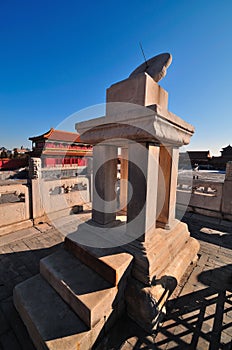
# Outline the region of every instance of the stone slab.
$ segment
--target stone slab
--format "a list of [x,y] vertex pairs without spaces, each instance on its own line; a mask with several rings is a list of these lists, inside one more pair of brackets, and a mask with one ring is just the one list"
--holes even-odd
[[97,273],[85,265],[79,260],[67,251],[61,250],[45,258],[40,261],[40,273],[58,293],[70,306],[89,328],[91,328],[107,314],[109,313],[112,308],[113,304],[118,292],[117,287],[113,287],[110,283],[105,280]]
[[104,320],[101,320],[91,331],[87,327],[54,290],[40,275],[36,275],[36,276],[16,286],[14,290],[14,303],[23,320],[34,343],[37,350],[90,350],[92,347],[104,325]]
[[21,230],[32,227],[33,225],[33,221],[31,220],[25,220],[23,221],[9,225],[1,227],[0,228],[0,236],[3,236],[13,232]]
[[24,229],[10,233],[11,234],[5,235],[0,237],[0,247],[10,243],[14,242],[14,243],[28,237],[35,236],[39,233],[37,229],[33,227],[29,227],[31,228]]
[[119,146],[123,147],[127,144],[121,140],[136,140],[136,142],[156,142],[169,143],[181,146],[190,142],[190,138],[194,132],[193,126],[185,122],[180,118],[163,108],[155,104],[148,108],[137,105],[126,103],[125,106],[119,103],[114,114],[111,116],[107,116],[93,119],[83,122],[77,123],[75,127],[77,131],[81,134],[82,141],[91,144],[96,144],[103,141],[113,142],[111,140],[121,139]]
[[124,252],[120,252],[120,248],[111,248],[106,249],[102,248],[97,248],[81,245],[77,243],[75,234],[72,234],[65,238],[65,248],[70,251],[79,259],[86,265],[91,268],[99,274],[106,280],[114,286],[117,286],[125,272],[129,267],[133,259],[132,255]]

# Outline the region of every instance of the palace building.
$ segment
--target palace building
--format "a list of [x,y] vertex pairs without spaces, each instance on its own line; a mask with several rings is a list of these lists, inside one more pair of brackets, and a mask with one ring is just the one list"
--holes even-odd
[[229,146],[222,148],[221,155],[222,156],[216,157],[212,157],[211,164],[217,169],[221,170],[225,170],[226,168],[226,163],[230,161],[232,161],[232,147],[231,145],[227,145]]
[[227,162],[232,161],[232,145],[227,145],[229,146],[224,147],[221,152],[221,156],[212,156],[211,157],[209,149],[208,151],[188,151],[184,153],[180,153],[180,159],[179,164],[180,168],[188,168],[191,163],[192,168],[200,167],[201,169],[210,170],[210,169],[221,170],[225,171]]
[[32,151],[28,154],[32,157],[41,158],[41,162],[42,168],[61,167],[68,167],[87,166],[88,158],[92,156],[92,146],[85,144],[81,142],[79,134],[76,133],[58,130],[51,128],[48,132],[38,136],[31,137],[28,139],[32,141]]

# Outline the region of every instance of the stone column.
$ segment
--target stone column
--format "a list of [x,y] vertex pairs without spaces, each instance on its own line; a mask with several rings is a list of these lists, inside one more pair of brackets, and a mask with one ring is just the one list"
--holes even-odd
[[117,179],[117,147],[105,144],[93,146],[93,199],[92,220],[97,223],[103,225],[109,224],[115,221],[116,217],[117,205],[117,201],[115,187]]
[[166,229],[170,229],[174,223],[175,219],[176,194],[178,171],[179,149],[177,148],[162,145],[160,148],[159,173],[158,184],[158,211],[159,213],[157,223],[157,227],[161,227]]
[[127,204],[128,184],[128,148],[121,148],[121,155],[120,174],[120,212],[122,215],[126,215],[127,211]]
[[129,197],[127,208],[127,232],[129,235],[136,236],[135,238],[141,237],[143,241],[146,241],[152,234],[156,226],[156,215],[158,180],[159,149],[159,147],[150,143],[144,144],[133,143],[129,145],[129,152],[128,157],[129,161],[128,168],[128,180],[131,186],[128,186],[128,199]]

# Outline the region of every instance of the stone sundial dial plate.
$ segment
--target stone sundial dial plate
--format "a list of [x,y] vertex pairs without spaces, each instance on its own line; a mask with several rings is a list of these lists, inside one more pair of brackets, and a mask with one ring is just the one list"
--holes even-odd
[[129,77],[133,77],[141,73],[145,72],[149,74],[154,80],[156,82],[160,81],[166,74],[167,69],[170,65],[172,61],[172,57],[171,54],[167,53],[163,53],[153,57],[139,66],[131,73]]

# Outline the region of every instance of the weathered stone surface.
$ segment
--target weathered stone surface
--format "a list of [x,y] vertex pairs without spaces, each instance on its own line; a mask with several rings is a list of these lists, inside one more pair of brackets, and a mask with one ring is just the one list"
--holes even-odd
[[222,199],[222,211],[224,215],[225,219],[227,219],[231,220],[232,218],[232,162],[228,162],[227,164],[226,171],[226,175],[224,184],[223,188]]
[[158,180],[159,158],[159,147],[152,144],[145,144],[131,143],[128,148],[129,154],[129,159],[128,180],[132,187],[132,192],[130,200],[127,207],[127,233],[131,236],[133,240],[143,235],[145,240],[148,240],[153,233],[156,226],[157,212],[157,202]]
[[184,247],[186,243],[189,239],[189,233],[186,224],[179,222],[173,229],[167,230],[160,228],[155,229],[149,240],[145,241],[134,241],[125,246],[125,250],[131,253],[134,257],[134,261],[132,269],[132,275],[140,281],[146,285],[150,285],[154,276],[158,278],[161,276],[163,270],[172,262],[174,258],[178,253]]
[[[38,275],[15,287],[14,294],[14,303],[24,322],[30,334],[37,349],[66,349],[73,350],[77,348],[77,346],[85,340],[87,345],[87,338],[88,328],[79,318],[48,284],[43,278]],[[85,349],[89,349],[88,344]],[[73,337],[70,335],[76,335]]]
[[167,110],[168,106],[168,92],[161,87],[146,73],[142,73],[131,78],[124,80],[112,85],[111,87],[107,89],[106,102],[107,100],[106,111],[106,115],[109,116],[116,115],[118,111],[116,102],[131,103],[136,104],[134,105],[148,106],[156,104]]
[[120,167],[120,192],[119,205],[119,209],[121,214],[126,215],[127,211],[127,203],[128,183],[128,149],[126,148],[121,148]]
[[130,279],[128,286],[126,290],[126,295],[127,311],[129,316],[138,324],[144,329],[148,332],[152,332],[155,326],[157,318],[159,314],[159,310],[157,307],[157,302],[151,293],[149,287],[146,287],[136,279]]
[[117,200],[115,190],[115,186],[117,179],[117,147],[108,145],[97,145],[93,147],[93,182],[94,180],[93,189],[93,199],[92,218],[94,222],[104,225],[113,222],[116,218],[117,204]]
[[[143,142],[147,141],[152,142],[164,142],[175,144],[175,146],[181,146],[190,142],[190,137],[193,135],[194,127],[172,113],[161,107],[155,104],[148,108],[128,103],[124,104],[120,104],[116,106],[116,111],[114,114],[103,117],[97,118],[84,122],[76,123],[76,129],[81,135],[83,142],[94,144],[107,140],[109,141],[119,139],[119,146],[123,147],[126,143],[125,140],[135,140],[138,142]],[[125,142],[121,142],[123,138]]]
[[175,218],[176,196],[176,192],[178,171],[179,149],[174,147],[166,146],[161,145],[160,150],[159,174],[158,185],[158,204],[157,202],[158,210],[157,226],[162,227],[169,229],[175,224]]
[[[79,176],[74,178],[58,179],[49,180],[41,179],[32,179],[31,183],[32,189],[32,200],[33,218],[34,222],[39,223],[40,221],[44,221],[48,222],[53,220],[58,217],[68,215],[73,207],[77,205],[83,205],[90,201],[89,194],[89,180],[85,177]],[[82,185],[82,184],[87,188],[79,191],[69,191],[55,195],[51,195],[51,193],[55,188],[59,188],[59,191],[63,191],[64,188],[69,189],[72,187]]]
[[[144,284],[133,278],[131,279],[126,292],[126,296],[127,308],[129,316],[143,328],[149,332],[153,332],[162,318],[162,314],[165,313],[165,304],[168,299],[180,281],[185,271],[188,267],[190,262],[194,261],[199,250],[199,243],[191,237],[184,246],[180,249],[178,253],[172,256],[172,261],[169,261],[165,268],[157,277],[156,275],[152,281],[152,285],[148,287]],[[166,259],[168,259],[168,248],[167,253]],[[162,260],[166,260],[164,256]]]
[[117,286],[125,272],[130,266],[133,259],[132,255],[125,252],[120,252],[116,249],[103,249],[85,246],[78,244],[75,233],[69,235],[65,240],[65,245],[66,249],[70,251],[79,259],[85,264],[89,267],[95,271],[106,280],[114,286]]
[[[112,322],[108,315],[98,323],[90,330],[53,289],[40,275],[38,275],[18,285],[14,291],[14,302],[16,307],[22,318],[35,345],[37,350],[75,350],[79,349],[84,350],[90,350],[98,337],[101,330],[106,322]],[[118,314],[116,310],[114,314]],[[112,315],[111,317],[116,317]]]
[[225,178],[228,180],[232,181],[232,161],[228,161],[226,165],[226,173]]
[[153,57],[135,69],[130,75],[130,77],[136,76],[137,75],[143,72],[147,72],[156,82],[160,81],[166,74],[167,69],[170,65],[172,61],[172,57],[171,54],[167,53],[163,53]]
[[[16,198],[11,202],[5,202],[1,203],[0,218],[0,235],[6,234],[15,230],[18,230],[32,226],[32,221],[30,220],[29,189],[25,184],[15,183],[14,184],[0,185],[0,196],[5,195],[11,195]],[[19,199],[23,197],[23,200]]]
[[[0,236],[3,236],[8,234],[12,232],[18,231],[24,229],[29,228],[33,226],[33,221],[31,220],[24,220],[26,221],[21,221],[17,223],[11,224],[6,226],[0,227]],[[13,205],[11,209],[9,205],[6,207],[8,207],[6,213],[2,213],[1,211],[1,214],[6,215],[7,212],[7,216],[11,211],[11,213],[13,212],[14,214],[14,211],[11,210],[16,208]],[[2,208],[1,209],[2,211]]]
[[89,328],[92,328],[95,324],[106,316],[112,308],[118,292],[117,287],[112,287],[112,285],[95,272],[82,263],[76,258],[66,251],[63,250],[40,260],[40,272],[47,281],[70,306]]

